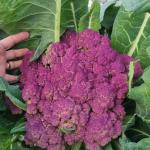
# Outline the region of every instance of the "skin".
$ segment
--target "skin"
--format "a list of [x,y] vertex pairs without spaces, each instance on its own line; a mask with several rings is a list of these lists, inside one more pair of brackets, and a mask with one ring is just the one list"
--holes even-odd
[[22,63],[22,59],[16,61],[12,61],[16,58],[22,58],[29,50],[27,48],[17,49],[11,49],[12,47],[21,42],[28,39],[29,37],[29,33],[27,32],[23,32],[13,35],[10,36],[4,39],[0,40],[0,77],[2,77],[9,82],[14,82],[18,80],[18,76],[14,76],[14,75],[7,74],[7,70],[10,69],[14,69],[19,68]]

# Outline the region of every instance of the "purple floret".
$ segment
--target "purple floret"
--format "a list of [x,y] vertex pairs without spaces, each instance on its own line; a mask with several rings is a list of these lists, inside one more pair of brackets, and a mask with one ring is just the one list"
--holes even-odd
[[[21,81],[22,95],[24,100],[27,104],[27,110],[26,119],[27,117],[25,142],[31,146],[37,146],[49,150],[65,150],[65,144],[71,145],[79,141],[85,143],[87,150],[98,150],[120,135],[122,131],[122,124],[125,114],[124,108],[122,104],[128,91],[128,79],[129,63],[135,60],[127,55],[122,55],[113,49],[111,47],[110,41],[107,36],[103,36],[92,30],[88,29],[80,33],[78,33],[71,31],[66,31],[66,32],[58,43],[51,44],[48,49],[38,61],[34,62],[30,62],[30,58],[33,53],[28,53],[21,68],[22,74]],[[141,65],[136,61],[134,62],[135,68],[134,79],[137,79],[142,73]]]
[[[30,116],[32,115],[27,114],[26,117],[27,118],[26,129],[27,133],[25,137],[26,144],[30,145],[31,147],[32,145],[37,146],[43,148],[43,149],[48,148],[48,150],[52,147],[56,150],[59,149],[57,150],[59,150],[64,147],[62,139],[62,134],[58,132],[57,128],[51,126],[42,120],[42,116],[38,115],[40,114]],[[58,149],[58,147],[60,147],[60,148]]]

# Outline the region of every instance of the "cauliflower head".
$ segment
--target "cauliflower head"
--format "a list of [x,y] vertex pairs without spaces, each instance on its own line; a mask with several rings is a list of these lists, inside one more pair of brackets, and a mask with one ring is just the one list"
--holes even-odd
[[[68,31],[62,36],[61,41],[50,45],[48,49],[38,61],[34,62],[30,62],[31,52],[26,55],[21,69],[22,73],[21,80],[21,87],[23,92],[22,96],[27,105],[26,121],[26,131],[25,142],[30,145],[38,146],[44,149],[53,150],[65,150],[65,144],[72,144],[79,141],[85,143],[87,150],[97,150],[119,136],[122,130],[122,124],[125,114],[124,108],[122,104],[128,91],[128,81],[129,63],[134,59],[128,56],[120,54],[112,48],[108,37],[100,35],[99,33],[89,29],[85,30],[85,31],[78,33],[72,31]],[[142,74],[142,70],[140,64],[136,62],[134,66],[134,79],[137,79]]]

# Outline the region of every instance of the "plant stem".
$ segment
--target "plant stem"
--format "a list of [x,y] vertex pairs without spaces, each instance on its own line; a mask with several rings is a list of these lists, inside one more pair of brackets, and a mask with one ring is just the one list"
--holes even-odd
[[55,42],[59,42],[60,38],[60,27],[61,13],[61,0],[55,0],[56,4],[56,8],[55,21]]

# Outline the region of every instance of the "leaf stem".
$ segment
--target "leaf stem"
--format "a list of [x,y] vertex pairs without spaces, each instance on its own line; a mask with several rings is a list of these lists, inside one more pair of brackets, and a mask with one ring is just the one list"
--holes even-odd
[[133,42],[133,44],[130,49],[128,53],[129,56],[132,56],[137,47],[143,33],[149,18],[150,18],[150,13],[145,13],[144,21],[143,22],[140,29],[136,38]]
[[70,4],[72,12],[74,24],[75,24],[75,29],[77,33],[78,31],[78,30],[76,18],[75,10],[73,2],[70,3]]
[[61,0],[55,0],[56,4],[56,8],[55,21],[55,42],[59,42],[60,38],[60,27],[61,13]]

